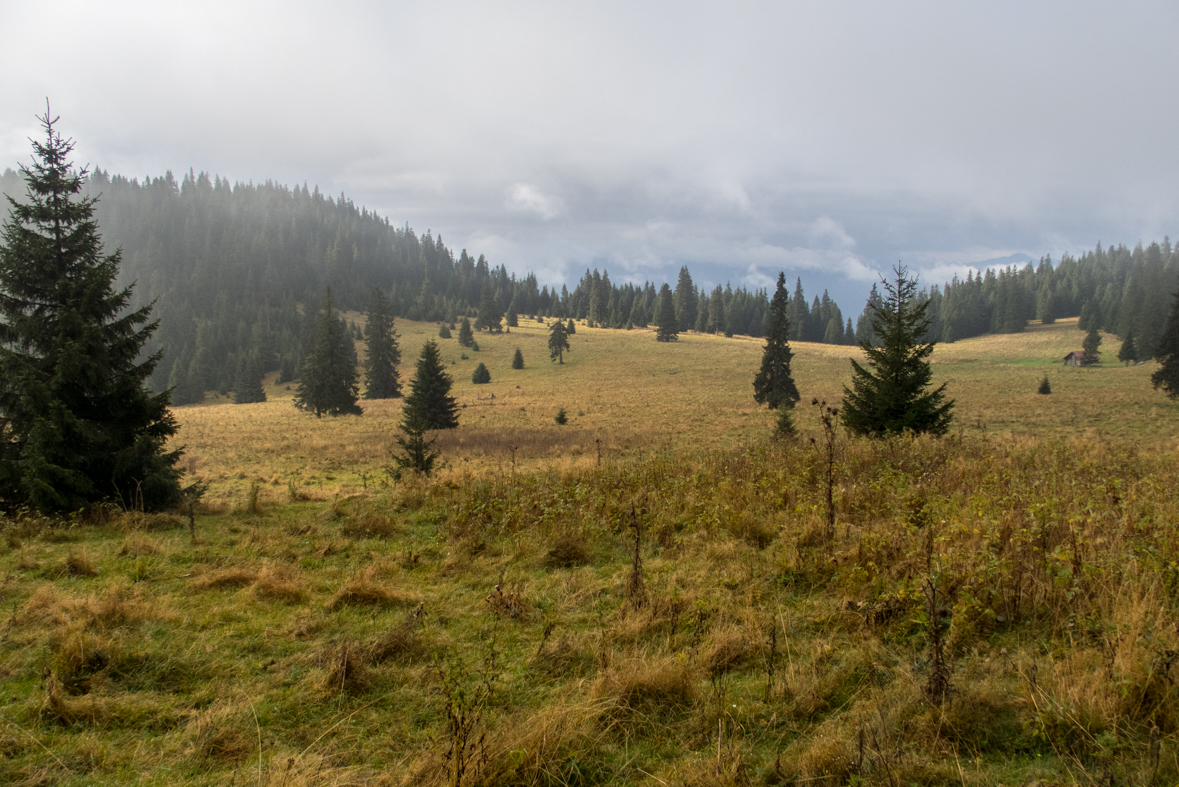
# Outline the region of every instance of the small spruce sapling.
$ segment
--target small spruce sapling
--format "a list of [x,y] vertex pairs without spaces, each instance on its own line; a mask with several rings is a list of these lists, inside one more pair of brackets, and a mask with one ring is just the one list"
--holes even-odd
[[1052,393],[1050,382],[1046,373],[1038,386],[1038,394],[1043,395],[1048,395]]
[[489,371],[484,363],[480,362],[472,374],[472,383],[477,384],[485,384],[490,383],[491,379]]
[[554,418],[555,422],[559,425],[563,425],[567,424],[568,420],[566,409],[562,407],[558,411]]
[[440,328],[438,334],[439,338],[446,339],[452,338],[452,334],[450,328],[444,323]]
[[523,369],[524,367],[524,360],[520,349],[516,348],[512,363],[512,368],[516,370]]
[[395,439],[402,452],[392,452],[393,463],[385,467],[387,473],[395,480],[400,480],[405,471],[420,473],[426,476],[431,475],[440,452],[433,448],[436,438],[425,439],[426,423],[419,418],[409,413],[400,426],[401,433]]

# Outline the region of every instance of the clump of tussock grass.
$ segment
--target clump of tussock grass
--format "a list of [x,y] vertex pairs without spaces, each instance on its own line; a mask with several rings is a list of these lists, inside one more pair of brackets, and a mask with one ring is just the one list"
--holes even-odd
[[407,613],[405,619],[397,626],[392,628],[369,643],[366,647],[367,659],[374,663],[393,661],[412,663],[425,659],[430,655],[431,646],[422,633],[425,616],[425,603],[420,603]]
[[373,579],[374,572],[371,567],[347,580],[324,606],[329,611],[348,605],[359,606],[390,607],[416,603],[420,600],[414,595],[402,592],[377,583]]
[[683,713],[693,705],[698,695],[696,675],[688,662],[680,657],[669,656],[660,658],[618,660],[596,681],[589,693],[593,700],[611,703],[613,713],[626,717],[636,715],[645,717]]
[[304,586],[305,580],[296,568],[288,565],[267,563],[257,574],[251,586],[254,593],[260,599],[291,604],[305,602],[309,596]]
[[111,660],[112,643],[109,637],[88,631],[83,626],[75,625],[51,635],[49,642],[50,648],[54,652],[53,673],[63,689],[70,695],[88,694],[91,690],[93,678],[107,668]]
[[334,648],[327,654],[328,669],[323,682],[323,689],[330,695],[346,694],[351,695],[363,694],[371,689],[373,677],[367,664],[364,649],[355,642],[345,641],[338,648]]
[[714,678],[731,672],[744,670],[760,656],[760,643],[754,641],[750,628],[739,626],[727,626],[713,630],[699,647],[696,657],[698,663],[708,676]]
[[43,585],[36,590],[25,603],[20,613],[25,622],[43,621],[61,630],[77,625],[89,631],[108,631],[150,619],[160,619],[168,615],[159,600],[146,601],[139,592],[130,590],[125,583],[113,583],[103,593],[87,596],[66,596],[52,585]]
[[157,541],[142,533],[132,532],[125,537],[118,553],[119,557],[129,557],[136,558],[143,555],[152,555],[160,553],[160,547]]
[[545,568],[572,568],[590,563],[589,549],[585,539],[580,533],[572,531],[562,531],[549,540],[549,547],[544,559]]
[[76,548],[70,550],[64,561],[54,566],[48,567],[45,571],[45,576],[50,579],[59,579],[67,577],[86,578],[97,576],[98,571],[84,549]]
[[258,571],[242,568],[228,568],[207,572],[193,579],[190,586],[195,590],[200,591],[234,589],[245,587],[254,584],[257,580],[259,575]]
[[743,540],[760,550],[768,547],[777,536],[778,528],[773,520],[749,510],[745,510],[734,514],[725,526],[726,530],[735,537]]
[[375,508],[366,498],[357,495],[335,500],[323,516],[325,521],[339,523],[341,535],[347,538],[358,539],[376,538],[387,539],[402,531],[389,518]]
[[157,512],[126,511],[121,514],[110,523],[115,529],[129,531],[159,532],[185,529],[189,526],[186,519],[172,514]]
[[506,618],[519,622],[528,622],[535,617],[537,610],[528,600],[524,593],[515,585],[506,583],[502,574],[499,580],[485,600],[489,610],[498,618]]
[[594,652],[595,648],[587,644],[583,637],[560,636],[553,644],[547,644],[529,661],[529,672],[551,678],[587,677],[593,674],[597,665],[597,658]]

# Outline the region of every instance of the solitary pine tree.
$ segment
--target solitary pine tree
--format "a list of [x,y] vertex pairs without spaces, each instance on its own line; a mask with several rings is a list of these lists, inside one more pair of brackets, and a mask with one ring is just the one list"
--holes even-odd
[[1086,366],[1093,365],[1100,361],[1098,349],[1102,342],[1102,339],[1098,331],[1096,324],[1091,324],[1087,332],[1086,337],[1082,343],[1083,357],[1082,364]]
[[485,364],[481,362],[475,369],[472,375],[472,384],[486,384],[491,382],[491,378],[490,373]]
[[1162,388],[1170,398],[1179,398],[1179,291],[1177,291],[1165,327],[1154,352],[1154,358],[1162,365],[1151,377],[1153,387],[1157,389]]
[[761,367],[753,382],[755,400],[773,410],[794,408],[800,397],[791,373],[792,352],[789,345],[790,324],[788,314],[790,295],[786,289],[784,273],[780,273],[775,293],[770,303],[769,320]]
[[524,360],[520,348],[516,348],[512,363],[512,368],[516,370],[523,369],[524,367]]
[[9,196],[10,212],[0,231],[0,500],[45,511],[73,511],[106,498],[154,509],[175,502],[179,496],[178,452],[164,449],[177,427],[169,408],[169,392],[152,395],[143,387],[161,358],[158,352],[141,361],[139,355],[157,325],[150,321],[150,306],[123,314],[131,298],[131,287],[116,291],[114,285],[121,259],[120,251],[104,255],[94,213],[95,199],[78,197],[86,172],[75,170],[69,158],[74,142],[61,137],[48,110],[41,121],[47,140],[35,143],[32,167],[19,167],[26,184],[26,201],[21,204]]
[[263,375],[261,357],[256,348],[247,353],[243,353],[239,356],[234,383],[234,403],[238,404],[266,402],[266,397],[262,382]]
[[894,270],[895,282],[883,282],[887,295],[879,306],[869,301],[872,334],[879,347],[865,340],[859,344],[867,356],[868,369],[853,360],[853,388],[844,388],[845,395],[841,411],[843,423],[852,432],[863,435],[898,433],[908,430],[942,435],[948,430],[954,401],[944,401],[945,384],[931,391],[926,390],[931,383],[932,371],[928,358],[935,346],[934,342],[921,342],[932,320],[926,313],[929,301],[917,301],[917,282],[908,278],[905,266],[896,266]]
[[424,430],[452,429],[458,426],[458,406],[454,397],[450,396],[452,380],[443,367],[437,344],[430,339],[424,345],[416,367],[415,377],[410,384],[410,393],[405,397],[404,414],[405,423],[419,426]]
[[401,358],[389,302],[380,288],[374,288],[369,303],[366,329],[368,342],[365,363],[366,387],[364,397],[368,399],[378,399],[399,398],[402,393],[397,371]]
[[549,331],[548,347],[550,351],[550,360],[563,364],[563,353],[571,350],[568,340],[567,328],[565,324],[562,320],[558,319],[553,321]]
[[464,347],[472,347],[475,342],[471,325],[469,319],[464,316],[461,321],[459,327],[458,343]]
[[566,331],[567,335],[574,335],[576,332],[576,328],[574,320],[570,317],[566,326]]
[[655,319],[657,330],[656,341],[661,342],[678,341],[679,325],[670,288],[667,283],[663,283],[658,298],[659,303]]
[[299,409],[314,412],[317,418],[325,414],[332,416],[351,414],[359,415],[363,411],[357,404],[358,386],[352,339],[342,321],[336,317],[331,290],[326,288],[322,310],[318,316],[314,346],[305,358],[294,404]]
[[1127,366],[1139,360],[1139,353],[1133,335],[1133,329],[1129,328],[1118,352],[1118,360],[1124,362]]
[[438,334],[439,338],[446,339],[452,338],[451,332],[449,328],[446,324],[440,326]]

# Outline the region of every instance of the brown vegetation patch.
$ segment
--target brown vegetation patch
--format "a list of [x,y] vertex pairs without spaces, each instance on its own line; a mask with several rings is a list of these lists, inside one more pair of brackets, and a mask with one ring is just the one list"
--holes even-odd
[[362,694],[370,689],[372,678],[371,673],[366,664],[363,649],[355,643],[345,642],[329,656],[329,669],[324,682],[324,689],[330,694]]
[[258,574],[252,586],[255,595],[261,599],[289,603],[297,603],[305,601],[309,596],[303,585],[302,578],[299,571],[293,567],[285,565],[266,564]]
[[579,532],[564,532],[555,536],[551,541],[544,562],[545,568],[571,568],[589,563],[589,550],[584,538]]
[[373,662],[378,663],[391,660],[411,663],[425,658],[428,654],[429,649],[422,633],[422,627],[424,623],[425,611],[424,603],[419,603],[413,610],[409,611],[402,623],[378,637],[367,646],[368,658]]
[[369,569],[345,582],[324,607],[330,611],[345,605],[353,605],[387,607],[409,604],[419,600],[414,597],[375,583],[372,579],[373,570]]
[[212,571],[194,579],[191,584],[194,589],[200,591],[239,588],[250,585],[257,581],[259,576],[257,572],[245,569],[231,568]]
[[591,692],[591,696],[596,700],[611,700],[619,711],[646,714],[661,712],[681,712],[689,707],[695,701],[697,694],[696,682],[692,670],[683,658],[673,656],[655,660],[631,659],[616,665],[598,679]]

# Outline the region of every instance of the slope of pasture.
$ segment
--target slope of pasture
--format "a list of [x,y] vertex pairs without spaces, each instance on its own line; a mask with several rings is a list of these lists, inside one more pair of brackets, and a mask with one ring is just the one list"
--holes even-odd
[[[462,406],[459,429],[437,435],[448,473],[458,478],[487,471],[509,472],[514,458],[517,469],[575,466],[610,461],[687,448],[717,450],[764,440],[772,427],[772,416],[753,401],[751,382],[760,362],[762,340],[687,333],[676,343],[660,344],[650,330],[618,331],[579,326],[563,365],[548,361],[546,326],[525,319],[510,334],[478,337],[480,352],[459,347],[456,340],[437,340],[455,383],[453,392]],[[1129,368],[1111,361],[1091,369],[1066,368],[1060,360],[1081,343],[1075,320],[1045,326],[1034,324],[1023,334],[983,337],[937,347],[933,358],[935,383],[946,383],[948,395],[957,401],[955,428],[1042,436],[1069,435],[1108,437],[1173,447],[1179,421],[1179,408],[1149,386],[1154,363]],[[214,483],[211,498],[240,500],[252,482],[262,483],[261,499],[286,499],[291,491],[319,498],[382,484],[401,414],[401,400],[363,401],[364,416],[318,419],[291,406],[295,385],[269,385],[267,403],[235,406],[220,398],[176,410],[188,466],[196,476]],[[805,406],[814,396],[837,404],[851,378],[850,358],[862,356],[858,348],[796,343],[794,372]],[[406,388],[422,344],[437,333],[436,324],[398,322]],[[471,373],[480,361],[491,370],[491,384],[472,385]],[[796,420],[805,434],[816,425],[806,406],[798,408]],[[511,370],[511,357],[518,346],[525,357],[525,370]],[[1116,354],[1118,339],[1107,335],[1103,348],[1108,359]],[[1035,392],[1045,373],[1054,392],[1046,397]],[[570,423],[561,427],[553,421],[558,408],[566,408]],[[347,315],[362,324],[362,315]]]

